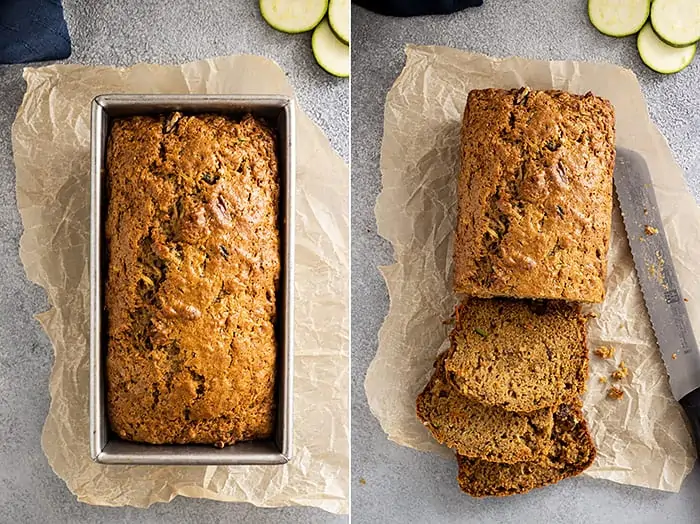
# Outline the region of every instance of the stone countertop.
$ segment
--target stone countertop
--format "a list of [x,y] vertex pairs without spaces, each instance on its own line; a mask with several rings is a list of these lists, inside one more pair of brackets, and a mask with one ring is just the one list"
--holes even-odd
[[496,56],[516,55],[539,59],[567,59],[611,62],[632,69],[638,77],[649,106],[651,118],[665,135],[696,199],[700,196],[700,90],[700,59],[679,75],[662,76],[647,69],[638,57],[634,37],[617,40],[599,34],[587,21],[586,2],[575,0],[556,2],[552,0],[485,0],[485,5],[453,15],[404,19],[382,17],[353,6],[352,153],[352,357],[353,522],[361,523],[449,522],[500,523],[517,522],[521,524],[548,522],[554,524],[600,522],[647,524],[668,523],[679,524],[700,522],[700,467],[695,468],[678,495],[581,477],[527,495],[503,499],[474,500],[460,492],[456,482],[457,467],[452,461],[390,443],[368,408],[363,386],[366,370],[377,348],[377,334],[388,309],[387,289],[376,266],[394,263],[390,244],[376,234],[374,206],[381,187],[379,164],[385,95],[405,63],[403,48],[406,43],[445,45]]
[[[0,288],[0,509],[0,523],[98,523],[188,523],[253,522],[257,523],[312,522],[347,522],[347,516],[336,516],[314,508],[259,509],[247,504],[234,504],[179,497],[167,504],[157,504],[148,509],[95,507],[79,503],[48,465],[40,446],[40,435],[49,404],[48,378],[53,359],[52,347],[33,315],[48,308],[44,290],[28,281],[18,256],[18,248],[22,227],[16,205],[14,168],[11,149],[11,126],[25,90],[21,65],[0,66],[0,264],[3,282]],[[181,63],[215,56],[245,53],[257,54],[273,59],[286,71],[298,97],[299,105],[323,130],[338,153],[347,161],[349,157],[349,105],[348,80],[331,77],[317,66],[310,50],[310,34],[285,35],[273,30],[260,18],[256,1],[236,2],[174,0],[170,2],[64,0],[65,12],[73,43],[73,54],[65,63],[103,64],[124,66],[143,61],[158,63]]]

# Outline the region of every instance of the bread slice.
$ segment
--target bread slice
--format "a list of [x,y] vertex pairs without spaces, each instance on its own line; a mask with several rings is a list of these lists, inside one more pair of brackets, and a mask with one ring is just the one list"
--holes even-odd
[[497,496],[505,496],[527,492],[532,489],[555,483],[565,478],[577,475],[589,467],[595,459],[596,453],[595,447],[579,405],[564,405],[558,407],[554,415],[554,428],[552,438],[552,445],[546,457],[538,461],[522,462],[511,464],[496,463],[457,455],[457,461],[459,466],[458,483],[464,492],[474,497]]
[[455,450],[458,454],[474,458],[497,462],[510,463],[532,460],[545,455],[551,445],[551,437],[553,425],[553,408],[546,408],[529,413],[510,412],[498,407],[486,406],[461,395],[445,378],[444,362],[447,354],[443,353],[436,360],[434,373],[423,391],[417,398],[417,416],[423,423],[437,441]]
[[451,346],[445,365],[448,380],[464,395],[483,404],[501,407],[509,411],[529,412],[573,401],[583,393],[588,375],[588,352],[586,344],[586,319],[581,313],[578,305],[557,301],[540,302],[524,300],[471,298],[462,302],[456,309],[456,324],[451,335]]

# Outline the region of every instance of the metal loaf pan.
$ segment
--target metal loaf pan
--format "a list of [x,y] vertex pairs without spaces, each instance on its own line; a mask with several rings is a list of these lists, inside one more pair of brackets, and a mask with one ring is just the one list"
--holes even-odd
[[[96,462],[107,464],[193,465],[270,465],[286,463],[291,458],[293,427],[293,397],[294,255],[295,133],[293,100],[284,96],[210,95],[110,95],[97,96],[92,103],[91,139],[90,312],[90,394],[89,402],[90,454]],[[172,111],[194,114],[201,113],[238,114],[249,112],[276,125],[278,136],[278,154],[280,178],[280,214],[279,225],[281,237],[282,267],[278,300],[277,340],[278,344],[276,391],[277,411],[276,426],[273,438],[240,443],[220,449],[202,445],[151,445],[124,441],[110,431],[107,417],[105,368],[107,332],[104,304],[104,283],[106,279],[106,247],[104,239],[104,226],[106,214],[106,193],[104,189],[105,153],[111,118],[136,115],[161,114]]]

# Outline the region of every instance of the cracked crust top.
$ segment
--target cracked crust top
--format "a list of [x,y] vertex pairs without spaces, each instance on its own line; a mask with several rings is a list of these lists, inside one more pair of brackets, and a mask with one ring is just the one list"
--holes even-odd
[[613,170],[615,159],[614,110],[609,102],[592,94],[578,95],[560,91],[533,91],[524,88],[517,90],[486,89],[470,91],[463,118],[461,171],[458,188],[459,209],[454,254],[455,269],[454,286],[456,292],[482,297],[503,296],[507,297],[560,299],[585,302],[601,302],[604,297],[604,285],[611,223]]
[[108,321],[107,392],[110,427],[124,439],[150,443],[204,443],[220,445],[269,436],[273,430],[276,345],[275,332],[276,298],[280,268],[278,221],[279,186],[274,132],[262,122],[248,115],[240,120],[216,115],[184,116],[178,113],[167,116],[122,118],[113,123],[107,147],[107,178],[108,206],[106,228],[108,267],[105,297]]

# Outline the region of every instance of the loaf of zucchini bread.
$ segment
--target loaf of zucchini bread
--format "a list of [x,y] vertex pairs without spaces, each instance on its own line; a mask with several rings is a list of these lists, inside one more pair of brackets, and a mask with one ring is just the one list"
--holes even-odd
[[615,131],[613,106],[607,101],[591,94],[579,95],[561,91],[532,91],[522,88],[510,90],[495,89],[473,90],[469,93],[463,119],[461,141],[461,170],[458,183],[458,218],[454,251],[454,290],[469,296],[560,299],[583,302],[603,302],[611,219],[613,170],[615,159]]
[[280,271],[278,219],[279,184],[275,134],[265,123],[249,115],[240,119],[214,115],[188,116],[176,113],[165,116],[143,116],[115,119],[108,140],[106,174],[108,204],[105,230],[108,263],[105,299],[108,326],[107,383],[108,416],[112,430],[123,439],[148,443],[201,443],[222,446],[240,441],[271,436],[273,429],[276,356],[276,296]]

